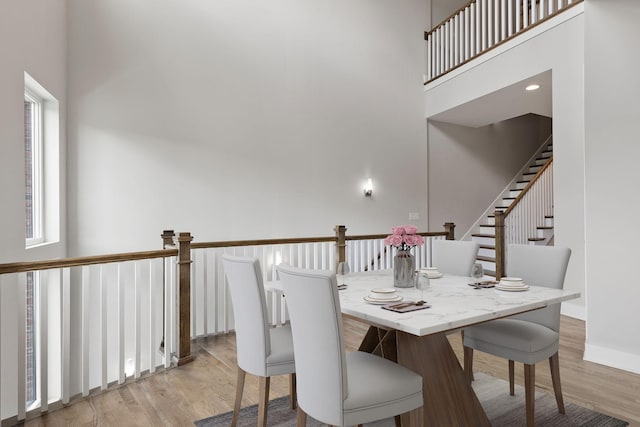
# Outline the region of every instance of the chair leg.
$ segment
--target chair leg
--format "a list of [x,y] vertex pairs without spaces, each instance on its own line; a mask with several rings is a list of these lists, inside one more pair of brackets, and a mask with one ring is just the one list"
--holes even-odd
[[559,357],[557,352],[549,358],[551,375],[554,392],[558,408],[559,413],[564,414],[565,412],[561,387],[560,375],[559,364]]
[[473,353],[474,351],[472,347],[464,346],[463,356],[464,370],[469,384],[474,380],[473,373]]
[[265,427],[266,425],[268,408],[269,398],[270,377],[259,377],[259,399],[258,422],[258,427]]
[[290,405],[291,409],[296,409],[297,407],[297,393],[296,374],[292,372],[289,376],[290,401]]
[[237,369],[236,396],[231,424],[231,427],[236,427],[238,420],[242,397],[246,374],[246,372],[239,367]]
[[306,420],[307,416],[305,412],[298,406],[297,410],[296,425],[298,427],[305,427],[306,425]]
[[515,393],[514,388],[514,380],[515,372],[514,361],[509,359],[508,363],[509,375],[509,388],[510,394],[512,397]]
[[527,427],[534,427],[535,403],[535,364],[524,364],[525,378],[525,391],[526,413],[526,417]]

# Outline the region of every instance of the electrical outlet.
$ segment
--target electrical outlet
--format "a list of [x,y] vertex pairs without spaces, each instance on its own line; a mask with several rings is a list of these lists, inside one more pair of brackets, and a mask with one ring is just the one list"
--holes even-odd
[[409,220],[418,220],[419,218],[419,213],[417,212],[409,212]]

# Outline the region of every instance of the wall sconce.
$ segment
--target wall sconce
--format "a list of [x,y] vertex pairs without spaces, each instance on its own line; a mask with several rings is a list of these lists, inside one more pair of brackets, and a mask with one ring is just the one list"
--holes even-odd
[[367,197],[371,197],[372,195],[373,188],[372,187],[372,180],[370,177],[366,182],[364,188],[364,195]]

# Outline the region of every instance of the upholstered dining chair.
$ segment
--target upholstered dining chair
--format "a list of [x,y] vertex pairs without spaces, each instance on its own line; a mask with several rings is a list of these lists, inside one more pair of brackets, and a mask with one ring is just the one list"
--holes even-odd
[[472,267],[476,260],[479,249],[479,243],[470,241],[446,240],[434,240],[432,243],[432,265],[437,268],[441,273],[459,276],[470,276]]
[[[372,354],[358,351],[349,353],[345,351],[341,310],[335,273],[327,271],[304,270],[280,263],[277,270],[283,286],[291,323],[296,360],[298,401],[297,426],[305,426],[307,414],[319,421],[334,426],[357,425],[394,416],[408,412],[422,409],[423,401],[421,376],[395,363]],[[415,417],[420,418],[419,414],[413,413]]]
[[231,425],[236,427],[242,398],[246,372],[259,377],[259,397],[258,426],[266,426],[270,380],[270,376],[289,374],[291,408],[296,408],[296,382],[292,335],[290,326],[273,328],[268,325],[265,293],[259,261],[257,258],[223,255],[222,261],[230,292],[234,314],[236,337],[238,371],[237,376],[236,397]]
[[[464,329],[464,368],[469,380],[472,380],[473,354],[474,349],[508,359],[509,363],[509,372],[510,394],[514,396],[514,361],[524,363],[525,383],[525,401],[527,426],[534,426],[535,364],[548,358],[557,406],[560,413],[565,413],[560,380],[558,352],[559,344],[560,303],[545,308],[503,319],[498,319]],[[509,276],[521,277],[525,284],[562,289],[571,252],[569,248],[546,246],[524,245],[509,245],[506,270]]]

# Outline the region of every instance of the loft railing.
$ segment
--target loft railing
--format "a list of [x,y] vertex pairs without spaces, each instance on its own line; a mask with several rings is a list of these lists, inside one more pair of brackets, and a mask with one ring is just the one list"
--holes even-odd
[[[260,261],[264,281],[276,280],[276,266],[282,262],[303,268],[335,270],[337,263],[347,261],[352,272],[386,269],[392,267],[392,251],[386,250],[383,241],[387,234],[365,235],[347,235],[345,226],[340,225],[335,228],[334,236],[303,238],[208,242],[195,242],[191,244],[193,262],[192,266],[191,309],[194,314],[191,319],[192,338],[228,332],[234,329],[231,301],[227,289],[220,257],[224,254],[257,257]],[[415,248],[416,267],[431,265],[431,240],[436,239],[453,239],[455,224],[446,222],[444,231],[418,233],[426,238],[426,245]],[[287,321],[284,301],[279,293],[271,293],[267,299],[267,307],[270,321],[274,326]]]
[[503,211],[495,211],[495,240],[496,278],[499,279],[505,275],[505,257],[507,244],[528,244],[528,238],[534,236],[545,217],[553,214],[553,157],[550,157],[507,209]]
[[583,0],[472,0],[424,35],[427,45],[427,65],[426,84],[447,73],[489,50],[507,41],[581,2]]
[[[390,268],[392,260],[382,241],[387,234],[347,236],[345,226],[336,226],[334,236],[323,237],[210,242],[193,242],[190,233],[162,232],[163,250],[49,260],[0,264],[0,305],[3,297],[12,299],[16,311],[0,315],[0,365],[4,369],[0,378],[0,420],[12,425],[96,393],[155,372],[191,361],[191,339],[233,330],[233,317],[220,257],[224,253],[255,256],[261,259],[264,280],[275,280],[275,267],[282,261],[304,268],[334,269],[338,262],[348,261],[353,271]],[[417,266],[429,266],[431,262],[431,240],[436,239],[454,239],[454,223],[446,223],[444,231],[420,233],[428,243],[415,251]],[[27,341],[27,325],[35,330],[35,375],[30,382],[36,387],[32,396],[27,393],[27,348],[34,349]],[[274,293],[269,300],[272,324],[286,322],[283,298]],[[30,306],[27,302],[27,283],[31,280],[34,285],[34,300]],[[33,318],[27,315],[28,309],[36,309]]]

